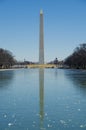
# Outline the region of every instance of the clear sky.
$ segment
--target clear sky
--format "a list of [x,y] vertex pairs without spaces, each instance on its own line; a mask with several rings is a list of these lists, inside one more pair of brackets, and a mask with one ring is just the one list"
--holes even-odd
[[82,43],[86,43],[86,0],[0,0],[0,48],[3,48],[11,51],[14,55],[16,59],[21,61],[25,59],[31,61],[38,61],[39,56],[39,17],[40,9],[43,9],[44,15],[44,36],[45,56],[45,62],[48,61],[54,60],[56,57],[60,60],[62,60],[72,53],[75,48],[80,44]]

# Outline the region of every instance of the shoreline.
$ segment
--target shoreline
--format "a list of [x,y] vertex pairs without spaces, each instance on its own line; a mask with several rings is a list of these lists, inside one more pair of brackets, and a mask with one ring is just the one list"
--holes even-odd
[[4,71],[11,70],[23,69],[24,68],[11,68],[13,69],[10,68],[8,69],[0,69],[0,71]]

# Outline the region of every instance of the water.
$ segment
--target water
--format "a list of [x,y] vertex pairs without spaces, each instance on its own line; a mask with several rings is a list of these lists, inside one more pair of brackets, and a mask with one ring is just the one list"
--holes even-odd
[[82,129],[86,130],[86,71],[82,70],[78,70],[50,69],[21,69],[19,70],[14,70],[0,71],[0,130],[82,130]]

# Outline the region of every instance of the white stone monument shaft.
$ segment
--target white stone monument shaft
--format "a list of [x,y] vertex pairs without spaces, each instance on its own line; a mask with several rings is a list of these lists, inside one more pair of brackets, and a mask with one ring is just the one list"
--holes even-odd
[[40,14],[40,28],[39,41],[39,64],[44,64],[44,31],[43,18],[43,11],[41,9]]

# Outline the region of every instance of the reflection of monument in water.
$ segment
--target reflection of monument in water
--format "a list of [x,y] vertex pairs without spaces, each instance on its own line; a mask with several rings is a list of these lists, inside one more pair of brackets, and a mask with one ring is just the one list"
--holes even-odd
[[44,116],[44,69],[39,69],[39,99],[40,111],[39,115],[40,113],[40,128],[43,128],[43,124]]
[[40,28],[39,41],[39,64],[44,64],[44,33],[43,20],[43,11],[41,9],[40,14]]

